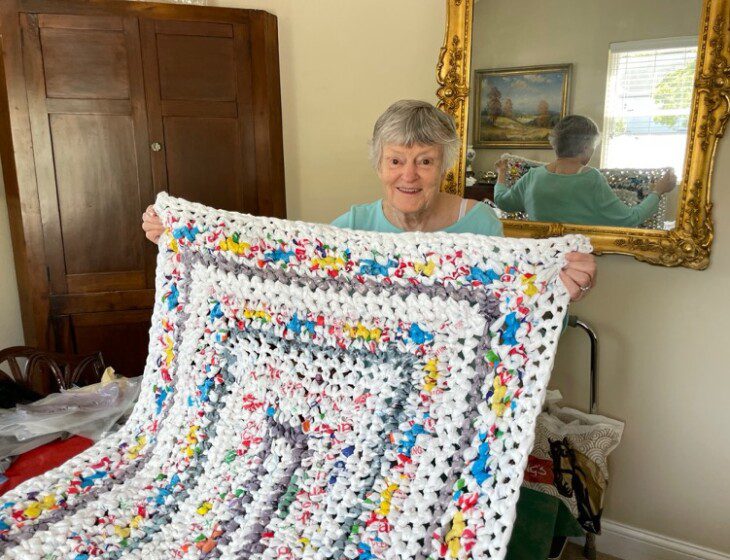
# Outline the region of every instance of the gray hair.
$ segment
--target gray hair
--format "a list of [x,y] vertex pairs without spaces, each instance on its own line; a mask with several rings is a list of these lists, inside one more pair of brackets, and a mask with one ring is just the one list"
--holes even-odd
[[558,157],[575,157],[595,148],[600,138],[600,132],[596,123],[591,119],[587,117],[578,115],[570,115],[561,119],[552,130],[549,135],[549,141],[555,152]]
[[379,169],[382,159],[383,150],[386,144],[393,144],[411,147],[416,144],[430,146],[436,145],[442,148],[442,172],[452,167],[456,161],[461,144],[461,140],[457,133],[455,122],[451,116],[441,111],[429,103],[416,100],[401,100],[392,104],[376,121],[370,143],[370,159],[375,170]]

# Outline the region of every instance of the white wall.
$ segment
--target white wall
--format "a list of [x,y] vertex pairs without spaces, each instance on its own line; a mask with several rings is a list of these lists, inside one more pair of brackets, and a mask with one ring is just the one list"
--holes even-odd
[[[730,340],[730,308],[726,293],[730,277],[730,223],[727,218],[730,197],[730,139],[719,148],[713,190],[717,231],[710,269],[702,272],[654,267],[625,257],[600,257],[598,285],[588,299],[571,309],[597,328],[600,338],[600,412],[627,421],[623,443],[613,454],[606,516],[614,520],[730,553],[730,487],[724,466],[730,464],[730,447],[726,430],[730,423]],[[267,9],[278,16],[279,22],[288,216],[315,221],[329,221],[353,203],[371,200],[378,194],[378,183],[367,162],[367,139],[376,116],[394,99],[410,97],[434,101],[436,60],[443,37],[444,7],[443,0],[232,0],[218,5]],[[569,331],[561,344],[554,383],[574,404],[583,405],[587,394],[587,343],[581,333]],[[0,309],[11,311],[0,314],[2,347],[22,339],[4,202],[0,202]],[[546,48],[546,62],[575,60],[579,53],[562,53],[556,57]],[[517,46],[525,42],[523,35],[512,42]]]
[[23,335],[20,311],[20,307],[10,234],[5,191],[2,177],[0,173],[0,349],[23,344]]

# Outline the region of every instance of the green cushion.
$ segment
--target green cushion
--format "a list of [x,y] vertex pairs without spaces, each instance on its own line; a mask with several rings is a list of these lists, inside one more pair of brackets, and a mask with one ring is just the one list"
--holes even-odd
[[507,553],[506,560],[542,560],[547,558],[553,536],[581,536],[585,533],[562,501],[552,496],[523,487],[520,491],[520,495],[517,505],[517,515]]

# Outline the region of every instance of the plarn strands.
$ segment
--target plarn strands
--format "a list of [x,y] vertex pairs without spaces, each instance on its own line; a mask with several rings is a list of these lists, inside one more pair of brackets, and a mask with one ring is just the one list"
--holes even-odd
[[590,251],[586,238],[575,236],[545,240],[504,239],[462,234],[378,234],[218,211],[161,194],[155,206],[168,229],[160,241],[150,347],[140,399],[126,425],[74,459],[0,497],[0,554],[9,559],[124,559],[166,560],[176,558],[271,559],[371,559],[504,558],[511,531],[518,494],[569,298],[558,277],[568,251]]

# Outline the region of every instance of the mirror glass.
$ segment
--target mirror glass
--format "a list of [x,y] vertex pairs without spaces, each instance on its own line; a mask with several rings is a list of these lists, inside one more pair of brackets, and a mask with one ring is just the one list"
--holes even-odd
[[522,0],[518,6],[508,0],[474,0],[466,188],[468,197],[492,200],[504,218],[587,225],[673,229],[678,205],[677,183],[682,179],[697,48],[701,0]]

